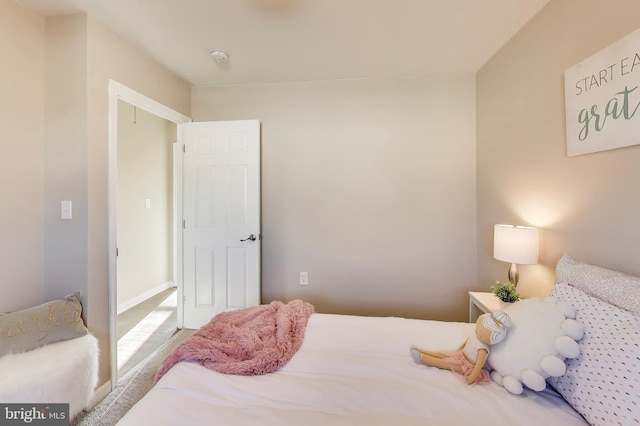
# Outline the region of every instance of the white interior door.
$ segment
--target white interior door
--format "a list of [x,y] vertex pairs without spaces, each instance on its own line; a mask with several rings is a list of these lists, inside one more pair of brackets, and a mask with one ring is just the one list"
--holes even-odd
[[258,120],[241,120],[239,121],[185,123],[183,127],[184,159],[183,164],[183,217],[184,221],[183,238],[183,288],[184,328],[198,328],[206,323],[217,313],[260,304],[260,126]]

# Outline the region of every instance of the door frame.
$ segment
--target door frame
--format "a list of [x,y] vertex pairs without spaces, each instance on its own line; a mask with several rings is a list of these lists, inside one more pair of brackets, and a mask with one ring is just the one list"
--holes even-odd
[[[118,100],[121,100],[176,124],[177,132],[177,140],[173,150],[174,154],[182,152],[182,123],[192,122],[192,119],[152,99],[133,90],[114,80],[109,80],[109,112],[108,139],[109,143],[108,166],[108,274],[109,296],[109,345],[110,377],[111,389],[115,388],[117,381],[117,210],[117,122]],[[183,306],[181,302],[183,297],[182,276],[182,160],[181,156],[174,155],[173,168],[173,207],[174,221],[173,234],[174,240],[173,254],[174,258],[173,271],[173,279],[177,289],[177,317],[178,327],[182,328],[183,318]]]

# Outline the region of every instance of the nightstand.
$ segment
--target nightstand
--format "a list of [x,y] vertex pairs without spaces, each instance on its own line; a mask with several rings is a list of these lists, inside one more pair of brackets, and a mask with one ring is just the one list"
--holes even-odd
[[503,310],[512,304],[510,303],[504,302],[497,298],[493,293],[487,292],[469,292],[469,322],[475,323],[478,317],[483,313],[490,313],[499,310]]

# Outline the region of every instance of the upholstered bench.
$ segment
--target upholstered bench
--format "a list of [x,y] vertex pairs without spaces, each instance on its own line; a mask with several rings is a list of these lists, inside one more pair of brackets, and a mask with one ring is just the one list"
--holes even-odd
[[0,314],[0,403],[69,403],[69,415],[71,419],[90,404],[98,379],[98,340],[88,332],[81,319],[80,293],[76,293],[65,298],[9,314]]

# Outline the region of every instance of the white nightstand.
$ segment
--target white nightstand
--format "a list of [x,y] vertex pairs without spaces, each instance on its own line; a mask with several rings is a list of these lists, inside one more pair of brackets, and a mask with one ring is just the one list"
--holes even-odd
[[483,313],[488,313],[504,309],[511,305],[511,303],[503,302],[492,293],[488,292],[469,292],[469,322],[475,323],[479,315]]

